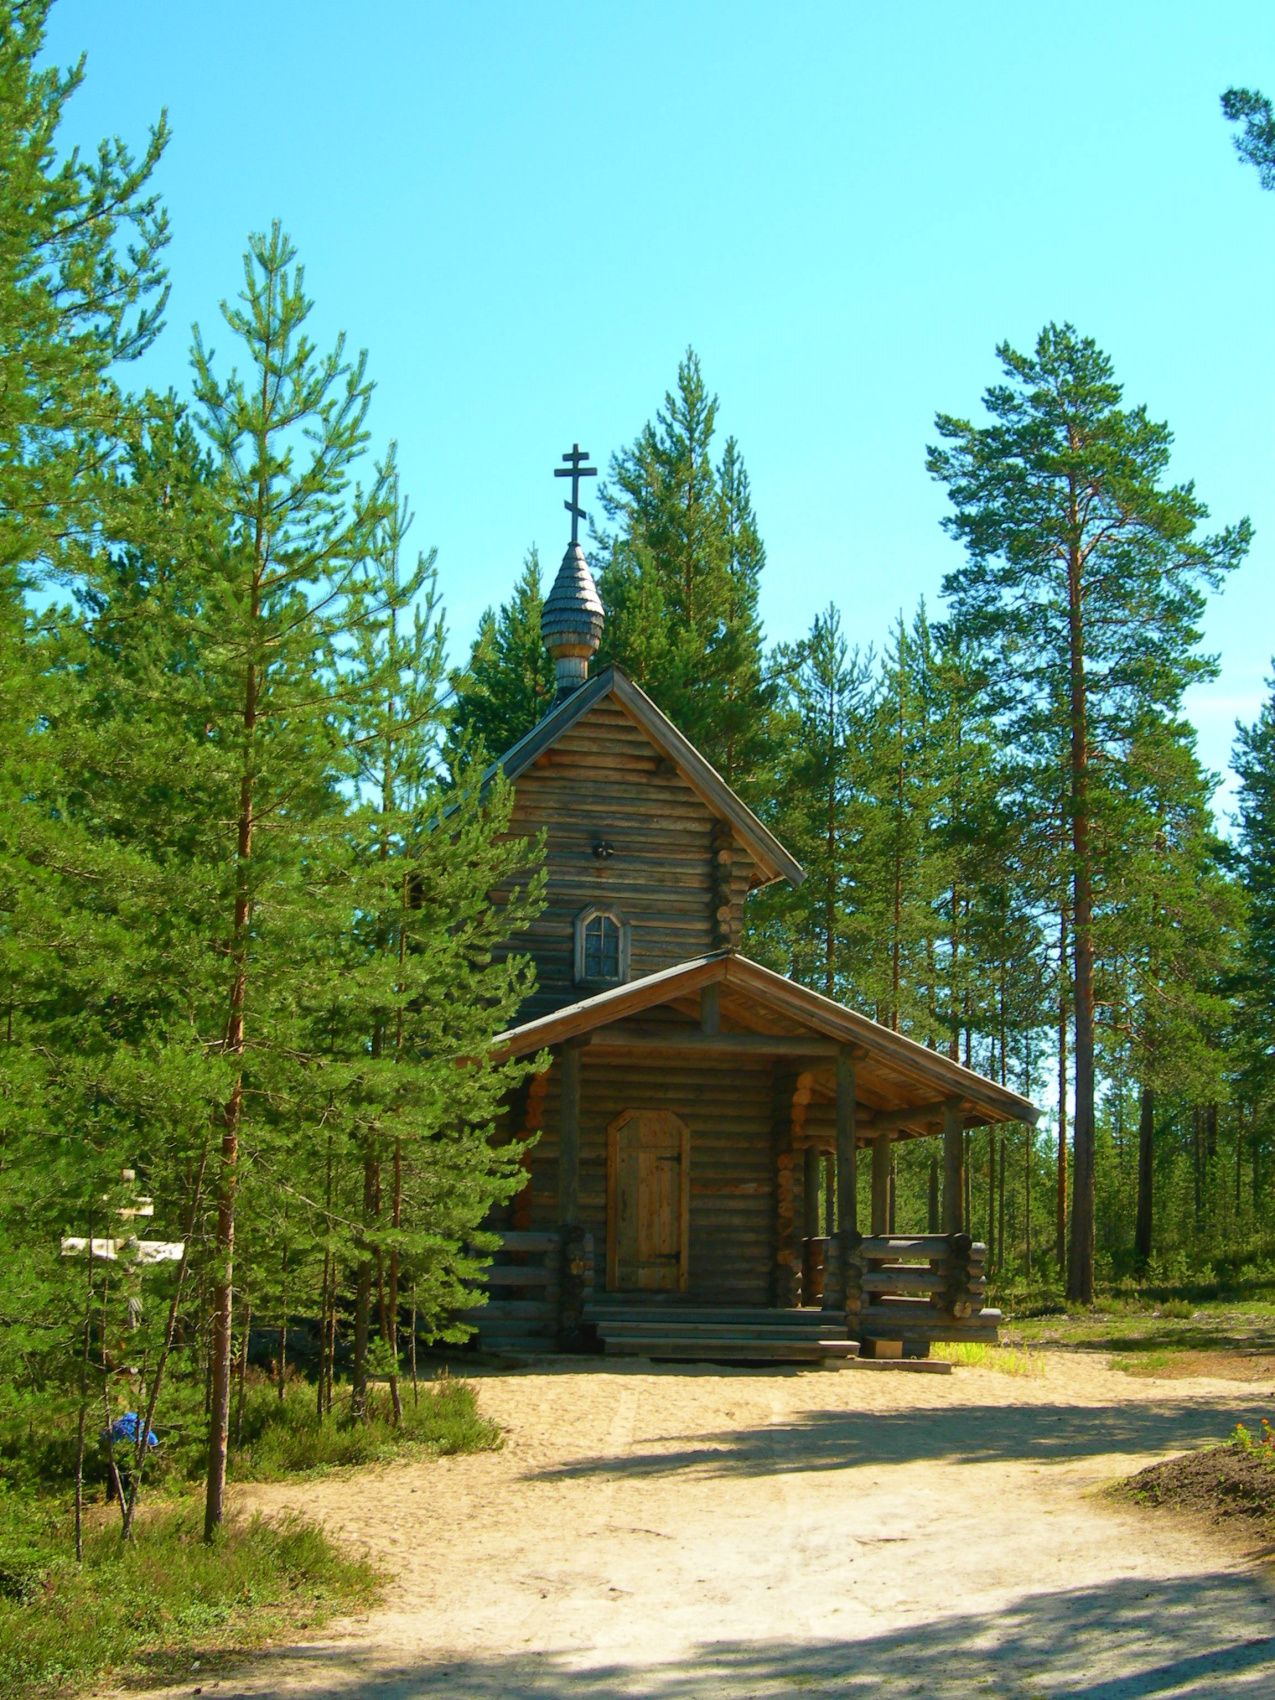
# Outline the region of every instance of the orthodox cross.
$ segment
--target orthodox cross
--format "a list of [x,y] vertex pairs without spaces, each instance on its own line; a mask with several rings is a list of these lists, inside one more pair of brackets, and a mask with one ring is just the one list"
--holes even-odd
[[[134,1266],[181,1261],[184,1249],[183,1243],[141,1239],[126,1231],[123,1237],[63,1236],[61,1240],[62,1256],[87,1256],[94,1261],[121,1262]],[[153,1218],[154,1208],[151,1198],[134,1196],[131,1203],[116,1208],[113,1213],[125,1224],[140,1218]],[[135,1180],[135,1171],[126,1169],[121,1171],[121,1184],[130,1186]],[[107,1196],[102,1202],[109,1206],[110,1200]]]
[[568,465],[554,469],[554,476],[572,478],[571,500],[564,500],[564,506],[572,516],[571,542],[574,546],[578,541],[578,522],[584,517],[584,510],[578,505],[579,493],[579,482],[581,478],[597,476],[597,469],[583,464],[588,458],[588,451],[583,451],[577,442],[570,453],[564,453],[561,458]]

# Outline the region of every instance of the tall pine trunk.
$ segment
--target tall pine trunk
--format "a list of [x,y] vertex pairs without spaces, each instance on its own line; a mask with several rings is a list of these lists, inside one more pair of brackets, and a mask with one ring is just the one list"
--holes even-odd
[[1085,670],[1082,589],[1083,560],[1078,546],[1073,545],[1068,571],[1070,675],[1070,783],[1073,914],[1073,982],[1075,1111],[1073,1123],[1073,1191],[1066,1292],[1069,1299],[1088,1305],[1094,1298],[1095,1127],[1094,1122],[1094,974],[1092,853],[1090,823],[1087,683]]
[[1145,1084],[1141,1088],[1139,1114],[1137,1193],[1135,1226],[1135,1261],[1139,1273],[1145,1273],[1151,1260],[1153,1244],[1154,1121],[1155,1097],[1153,1088]]
[[1058,1110],[1055,1199],[1055,1253],[1060,1272],[1066,1269],[1067,1256],[1068,1118],[1067,1100],[1068,1079],[1069,1002],[1067,992],[1067,918],[1065,904],[1059,914],[1059,979],[1057,1041],[1058,1079]]
[[[246,1040],[245,1014],[248,979],[248,939],[251,910],[250,868],[254,833],[254,750],[260,682],[256,662],[250,659],[246,670],[242,719],[244,738],[237,831],[236,880],[232,933],[232,956],[235,966],[222,1049],[235,1060],[236,1071],[231,1094],[224,1110],[218,1179],[215,1253],[216,1275],[213,1296],[209,1446],[203,1538],[212,1540],[223,1519],[229,1431],[232,1363],[234,1248],[239,1143],[244,1095],[243,1064]],[[260,569],[254,572],[250,610],[250,631],[254,636],[259,610]],[[260,563],[262,534],[258,528],[256,559]]]

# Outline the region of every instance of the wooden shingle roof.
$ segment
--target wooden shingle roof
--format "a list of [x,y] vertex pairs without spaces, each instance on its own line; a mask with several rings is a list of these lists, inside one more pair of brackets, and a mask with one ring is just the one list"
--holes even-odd
[[[762,1050],[768,1045],[795,1056],[806,1052],[814,1074],[832,1071],[832,1053],[839,1044],[851,1047],[859,1058],[858,1089],[864,1112],[862,1131],[871,1137],[873,1122],[898,1134],[931,1132],[941,1117],[944,1100],[958,1099],[970,1124],[1017,1121],[1035,1124],[1039,1112],[1029,1100],[851,1009],[731,951],[714,952],[602,992],[500,1034],[494,1044],[504,1055],[523,1055],[569,1041],[589,1038],[599,1046],[668,1049],[737,1045]],[[723,1029],[715,1035],[704,1035],[683,1002],[713,983],[721,987]],[[658,1027],[637,1024],[637,1018],[657,1012],[664,1018]]]

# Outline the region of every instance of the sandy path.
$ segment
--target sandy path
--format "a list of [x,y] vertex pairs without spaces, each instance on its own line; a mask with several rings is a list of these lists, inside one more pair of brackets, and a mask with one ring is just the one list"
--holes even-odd
[[1095,1358],[1056,1354],[1039,1380],[966,1369],[945,1378],[859,1370],[752,1372],[557,1363],[481,1378],[482,1406],[509,1431],[502,1453],[408,1465],[241,1493],[240,1504],[301,1507],[373,1553],[396,1577],[384,1608],[310,1646],[277,1649],[237,1677],[203,1681],[206,1696],[369,1696],[373,1700],[527,1700],[531,1697],[902,1696],[1093,1700],[1275,1700],[1275,1588],[1253,1557],[1168,1517],[1114,1505],[1095,1490],[1149,1459],[1214,1437],[1271,1405],[1268,1390],[1215,1381],[1134,1381]]

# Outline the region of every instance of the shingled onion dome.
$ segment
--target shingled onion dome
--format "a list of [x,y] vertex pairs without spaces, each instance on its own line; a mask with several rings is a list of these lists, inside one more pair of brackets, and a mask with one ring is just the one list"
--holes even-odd
[[543,640],[554,662],[557,682],[557,701],[561,701],[587,681],[590,660],[599,648],[604,622],[604,610],[585,556],[578,542],[573,541],[568,546],[555,581],[542,609],[541,630]]

